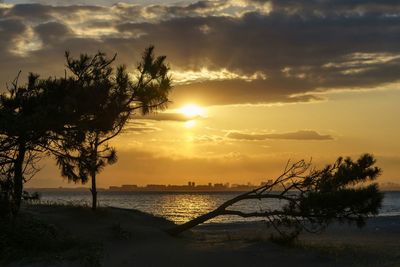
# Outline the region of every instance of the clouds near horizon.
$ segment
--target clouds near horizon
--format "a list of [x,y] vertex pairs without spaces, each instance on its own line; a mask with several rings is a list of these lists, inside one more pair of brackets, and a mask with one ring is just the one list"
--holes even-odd
[[300,130],[300,131],[284,133],[247,133],[235,131],[231,131],[225,136],[232,139],[241,140],[254,141],[275,140],[273,139],[280,140],[310,140],[308,141],[315,140],[333,140],[333,137],[329,135],[322,135],[315,131],[309,130]]

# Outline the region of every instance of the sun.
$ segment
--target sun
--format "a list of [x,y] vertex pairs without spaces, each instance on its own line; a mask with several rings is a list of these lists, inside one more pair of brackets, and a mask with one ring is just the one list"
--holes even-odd
[[204,108],[202,108],[196,105],[192,104],[188,104],[179,109],[179,112],[185,116],[189,118],[192,118],[204,115],[205,111]]

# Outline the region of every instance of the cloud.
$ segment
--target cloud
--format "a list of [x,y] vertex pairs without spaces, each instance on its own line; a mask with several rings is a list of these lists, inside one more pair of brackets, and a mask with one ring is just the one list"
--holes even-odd
[[161,129],[154,126],[152,123],[148,122],[140,122],[136,121],[134,122],[129,122],[127,126],[123,128],[123,133],[135,133],[133,134],[147,133],[154,132],[162,130]]
[[159,113],[154,113],[142,116],[140,115],[135,115],[133,118],[137,120],[145,120],[164,121],[180,121],[184,122],[186,121],[196,119],[192,117],[190,118],[181,113],[173,112],[161,112]]
[[171,70],[171,78],[175,81],[175,85],[184,85],[188,84],[199,83],[207,81],[217,81],[236,80],[249,82],[257,80],[266,80],[267,78],[265,74],[261,72],[255,72],[251,75],[247,75],[233,72],[228,70],[224,68],[219,70],[209,70],[206,68],[202,68],[198,70]]
[[193,142],[197,144],[208,144],[206,145],[215,144],[222,144],[225,140],[226,139],[222,136],[216,135],[198,135],[200,136],[195,136],[191,137],[191,142]]
[[228,138],[239,140],[255,141],[274,140],[333,140],[332,136],[328,135],[322,135],[315,131],[305,130],[300,131],[284,133],[245,133],[233,131],[229,132],[226,136]]
[[80,6],[59,1],[60,6],[35,4],[0,5],[0,52],[0,85],[10,82],[20,69],[25,73],[31,71],[40,73],[44,76],[63,75],[64,69],[63,51],[69,50],[75,55],[82,52],[93,53],[101,50],[110,54],[118,53],[118,62],[125,63],[133,71],[142,50],[150,44],[155,44],[158,53],[167,55],[177,83],[171,97],[177,106],[191,99],[199,99],[205,105],[256,103],[289,103],[320,100],[314,93],[332,89],[357,88],[374,88],[399,81],[400,60],[400,7],[395,0],[371,1],[293,1],[229,0],[223,1],[200,1],[188,4],[148,5],[125,4],[105,5],[105,1],[93,6],[94,2],[82,1]]
[[[282,83],[272,77],[269,81],[260,80],[249,82],[237,79],[220,81],[208,81],[176,86],[172,92],[171,97],[175,103],[179,104],[194,100],[198,103],[204,105],[219,105],[242,104],[284,103],[308,102],[322,100],[322,97],[310,94],[304,95],[291,95],[297,92],[308,92],[307,82],[298,82],[295,88],[295,80],[282,80]],[[294,91],[287,86],[294,86]]]

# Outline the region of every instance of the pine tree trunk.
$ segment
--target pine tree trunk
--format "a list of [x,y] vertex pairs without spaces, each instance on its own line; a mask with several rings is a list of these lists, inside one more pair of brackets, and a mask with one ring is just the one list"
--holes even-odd
[[91,186],[92,200],[92,210],[96,210],[97,206],[97,196],[96,179],[96,172],[92,172],[91,177],[91,182],[92,182]]
[[20,208],[22,196],[23,188],[23,166],[25,157],[26,149],[24,141],[20,141],[18,149],[18,153],[14,164],[14,170],[13,191],[13,195],[12,212],[13,216],[16,216]]
[[95,141],[94,141],[92,149],[91,164],[91,183],[92,203],[92,210],[96,210],[97,206],[97,194],[96,181],[97,165],[98,155],[99,137],[97,133],[96,134]]

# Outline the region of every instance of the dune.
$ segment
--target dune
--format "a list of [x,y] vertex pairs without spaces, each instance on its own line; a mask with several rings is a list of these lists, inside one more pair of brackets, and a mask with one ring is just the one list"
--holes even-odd
[[[9,266],[200,266],[400,266],[400,217],[379,217],[370,219],[366,227],[358,229],[353,226],[334,224],[321,234],[302,234],[296,245],[286,246],[275,244],[268,239],[272,231],[262,222],[230,224],[203,224],[179,237],[171,237],[164,230],[174,225],[173,222],[140,211],[115,208],[100,208],[96,213],[85,207],[45,205],[25,205],[21,212],[63,231],[65,235],[81,242],[78,251],[68,248],[44,257],[22,257],[6,264]],[[70,255],[78,253],[75,257]]]

